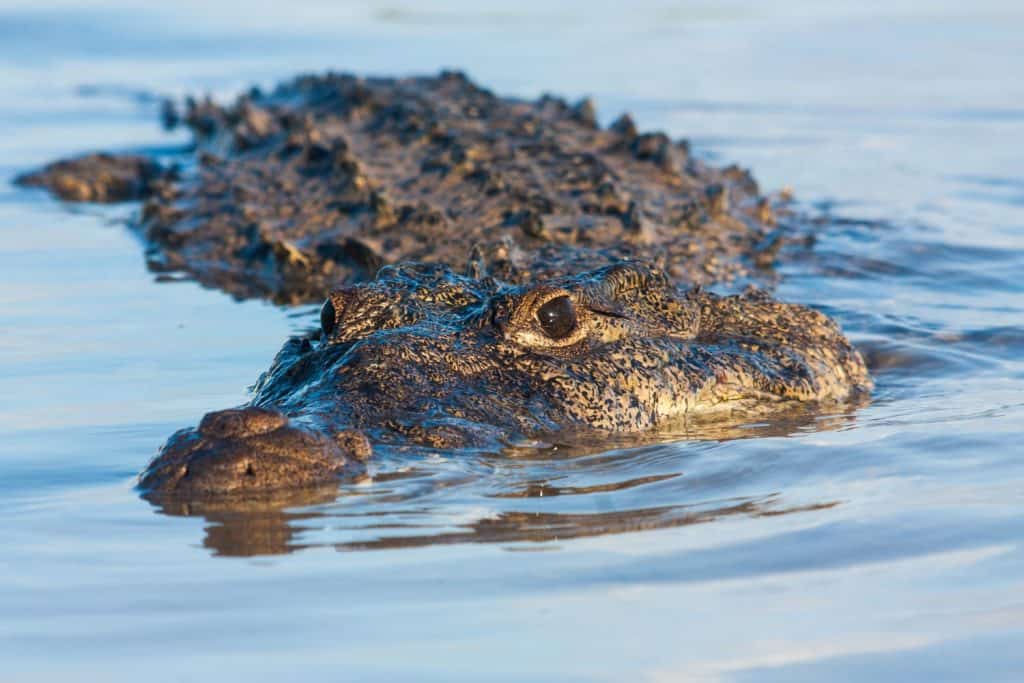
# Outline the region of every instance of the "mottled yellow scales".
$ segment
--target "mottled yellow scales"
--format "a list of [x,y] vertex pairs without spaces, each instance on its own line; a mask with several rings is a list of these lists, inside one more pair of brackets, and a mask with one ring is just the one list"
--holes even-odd
[[359,470],[377,445],[415,445],[440,448],[495,447],[559,431],[636,432],[671,428],[688,417],[719,413],[755,414],[800,402],[827,404],[868,392],[872,385],[862,359],[830,318],[807,307],[779,302],[758,291],[724,297],[697,289],[681,292],[662,271],[644,263],[627,262],[576,275],[519,285],[459,275],[442,265],[410,263],[382,268],[374,281],[333,291],[323,307],[320,339],[290,339],[258,383],[250,405],[206,415],[197,428],[176,433],[141,477],[141,486],[156,495],[191,497],[260,491],[317,484]]

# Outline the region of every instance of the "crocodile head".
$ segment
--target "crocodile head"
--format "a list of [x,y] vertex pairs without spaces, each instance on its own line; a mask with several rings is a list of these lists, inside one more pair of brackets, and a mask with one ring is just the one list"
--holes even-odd
[[671,429],[696,415],[748,415],[800,402],[832,403],[869,390],[872,384],[862,360],[830,318],[806,307],[778,302],[758,291],[724,297],[700,290],[680,291],[659,268],[629,261],[577,275],[520,285],[460,276],[441,264],[405,264],[383,268],[374,281],[333,291],[322,309],[320,339],[290,339],[258,383],[248,406],[207,414],[196,428],[175,433],[139,479],[142,488],[157,495],[194,496],[263,491],[321,484],[357,470],[377,446],[477,447],[496,448],[524,439],[568,430],[601,433]]

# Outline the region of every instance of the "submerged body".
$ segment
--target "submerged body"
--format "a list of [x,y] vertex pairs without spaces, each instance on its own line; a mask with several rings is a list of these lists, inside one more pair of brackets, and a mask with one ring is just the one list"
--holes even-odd
[[806,307],[778,302],[759,292],[723,297],[696,289],[681,293],[660,269],[632,261],[524,286],[457,275],[443,265],[409,263],[382,269],[375,281],[336,290],[323,307],[321,340],[290,339],[258,383],[250,405],[207,415],[197,428],[176,433],[140,478],[142,487],[154,494],[185,497],[261,491],[319,484],[358,469],[372,454],[373,444],[495,448],[559,431],[634,432],[671,428],[694,415],[760,412],[795,402],[836,402],[870,389],[871,382],[861,358],[830,319]]
[[530,101],[498,96],[454,72],[434,77],[366,78],[335,74],[299,77],[265,93],[254,90],[227,107],[208,101],[191,101],[181,120],[191,129],[195,143],[179,173],[133,156],[92,155],[54,164],[18,179],[22,184],[46,187],[66,200],[95,201],[146,199],[135,225],[146,241],[149,266],[159,272],[181,272],[240,297],[265,297],[285,304],[322,300],[336,285],[372,279],[378,266],[413,260],[447,264],[460,270],[468,260],[483,256],[492,272],[506,280],[520,282],[580,272],[624,259],[662,260],[674,280],[692,284],[734,280],[770,266],[784,241],[802,239],[810,226],[762,194],[748,172],[735,166],[717,168],[689,154],[688,145],[656,132],[640,132],[628,114],[602,128],[588,99],[573,106],[551,95]]

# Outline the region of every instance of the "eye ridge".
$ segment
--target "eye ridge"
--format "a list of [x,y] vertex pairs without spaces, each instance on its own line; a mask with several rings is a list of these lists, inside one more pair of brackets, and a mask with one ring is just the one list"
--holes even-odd
[[553,340],[560,340],[566,338],[576,329],[577,323],[576,311],[570,296],[562,295],[553,298],[538,308],[536,312],[536,317],[544,333]]

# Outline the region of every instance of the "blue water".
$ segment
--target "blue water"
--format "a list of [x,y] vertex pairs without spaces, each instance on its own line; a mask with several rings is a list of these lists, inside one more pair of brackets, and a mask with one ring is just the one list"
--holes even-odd
[[[0,680],[721,681],[1024,681],[1024,264],[1024,8],[1019,2],[757,3],[516,3],[292,2],[280,7],[187,2],[149,10],[129,3],[66,1],[44,8],[23,1],[0,5],[0,561]],[[665,128],[709,160],[748,166],[767,191],[790,186],[804,206],[835,218],[812,251],[785,265],[777,295],[817,306],[837,317],[871,362],[878,388],[871,406],[809,424],[752,426],[746,438],[659,444],[586,456],[438,457],[400,466],[377,463],[371,479],[279,511],[172,516],[137,498],[133,477],[169,434],[211,409],[237,404],[288,334],[309,325],[314,312],[234,300],[189,282],[158,282],[146,269],[140,243],[122,224],[135,207],[68,206],[8,183],[15,174],[56,157],[93,149],[138,150],[173,159],[187,139],[158,129],[156,96],[208,91],[222,97],[308,69],[390,74],[431,72],[456,66],[503,95],[593,95],[606,122],[628,108],[644,128]]]

